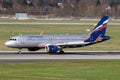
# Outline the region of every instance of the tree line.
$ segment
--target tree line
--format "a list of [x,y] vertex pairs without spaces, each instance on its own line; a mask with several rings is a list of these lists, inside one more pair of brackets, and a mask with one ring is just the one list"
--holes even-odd
[[109,15],[109,16],[117,18],[118,16],[120,19],[120,0],[0,0],[0,4],[1,8],[0,7],[0,12],[1,16],[3,14],[7,14],[14,15],[16,13],[26,13],[30,15],[34,15],[43,16],[47,15],[51,17],[98,17],[104,15]]

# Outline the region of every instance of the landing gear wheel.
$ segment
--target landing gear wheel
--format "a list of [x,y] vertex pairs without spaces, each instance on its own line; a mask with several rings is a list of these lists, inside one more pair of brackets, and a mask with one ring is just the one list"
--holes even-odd
[[18,54],[21,54],[23,52],[19,51],[18,50]]
[[23,49],[19,49],[18,54],[22,54],[22,51],[21,50]]
[[58,52],[60,53],[58,54],[64,54],[64,51],[62,50]]

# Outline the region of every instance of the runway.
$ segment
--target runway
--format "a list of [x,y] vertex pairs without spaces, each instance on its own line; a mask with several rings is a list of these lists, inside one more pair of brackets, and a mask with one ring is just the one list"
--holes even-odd
[[97,52],[95,51],[89,52],[91,51],[69,51],[64,53],[66,54],[48,54],[44,52],[22,52],[22,54],[19,54],[15,51],[1,51],[0,54],[0,63],[17,63],[30,62],[34,62],[49,61],[62,61],[77,60],[120,60],[120,52],[114,51],[110,51],[112,52],[108,51],[105,52],[101,51]]

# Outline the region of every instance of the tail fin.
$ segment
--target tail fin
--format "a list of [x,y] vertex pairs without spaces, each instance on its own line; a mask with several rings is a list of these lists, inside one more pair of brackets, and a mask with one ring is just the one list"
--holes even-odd
[[92,32],[90,33],[88,38],[83,41],[85,42],[96,42],[101,41],[101,38],[105,36],[107,26],[108,20],[109,17],[107,16],[103,16],[96,26],[97,27],[93,28]]

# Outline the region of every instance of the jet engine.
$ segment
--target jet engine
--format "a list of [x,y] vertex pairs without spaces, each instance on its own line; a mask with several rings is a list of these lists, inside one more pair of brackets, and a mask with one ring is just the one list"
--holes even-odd
[[58,47],[54,45],[47,45],[46,47],[46,51],[49,53],[57,53],[58,49]]
[[29,51],[36,51],[40,49],[36,47],[35,47],[33,48],[28,48]]

